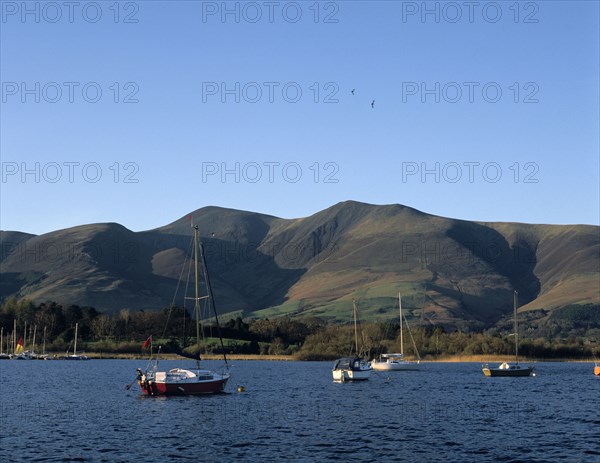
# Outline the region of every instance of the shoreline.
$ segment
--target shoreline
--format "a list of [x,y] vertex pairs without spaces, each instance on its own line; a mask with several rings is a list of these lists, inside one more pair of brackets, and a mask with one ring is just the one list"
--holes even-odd
[[[514,356],[500,355],[496,356],[482,355],[450,355],[433,358],[429,357],[421,359],[421,363],[491,363],[514,362]],[[311,361],[298,359],[293,355],[271,355],[249,354],[231,354],[227,355],[227,360],[238,361]],[[84,354],[91,360],[142,360],[147,361],[151,359],[146,355],[114,353],[90,352]],[[562,358],[552,358],[544,359],[523,357],[519,359],[523,363],[564,362],[594,363],[599,361],[598,359],[588,358],[584,359]],[[161,360],[187,360],[174,354],[161,354]],[[222,360],[223,356],[214,354],[201,355],[201,360]],[[48,360],[59,360],[57,357],[64,354],[49,354]],[[330,362],[334,360],[315,360],[313,361]],[[407,357],[407,360],[415,361],[417,360]],[[55,355],[56,358],[51,357]]]
[[[89,360],[150,360],[149,356],[145,355],[118,353],[85,352],[80,354],[87,356]],[[270,355],[248,354],[230,354],[226,356],[228,360],[253,360],[276,361],[296,361],[297,359],[291,355]],[[175,354],[160,354],[160,360],[190,360]],[[201,355],[201,360],[222,360],[224,356],[213,354]],[[60,360],[59,357],[65,354],[57,354],[49,353],[49,358],[46,360]]]

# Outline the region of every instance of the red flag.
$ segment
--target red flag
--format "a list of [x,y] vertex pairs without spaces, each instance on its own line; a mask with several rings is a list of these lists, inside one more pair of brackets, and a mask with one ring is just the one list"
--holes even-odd
[[144,342],[142,345],[142,349],[144,349],[148,347],[151,344],[152,340],[152,336],[149,336]]

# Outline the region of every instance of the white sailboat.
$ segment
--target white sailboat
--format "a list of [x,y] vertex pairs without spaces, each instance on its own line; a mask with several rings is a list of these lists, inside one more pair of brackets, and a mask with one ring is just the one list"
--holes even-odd
[[4,329],[3,326],[0,330],[0,360],[8,360],[11,358],[10,354],[2,352],[3,346],[3,338],[4,340],[3,333]]
[[[403,332],[403,321],[405,320],[402,311],[401,293],[398,294],[399,305],[400,327],[400,353],[396,353],[382,354],[379,359],[374,359],[371,363],[372,369],[379,371],[412,371],[419,370],[419,365],[420,359],[416,362],[406,360],[404,357]],[[414,346],[418,356],[418,352]]]
[[78,327],[78,323],[76,323],[75,328],[74,349],[74,350],[73,354],[60,357],[61,360],[87,360],[90,358],[84,355],[78,355],[77,352],[77,347]]
[[[46,337],[46,326],[44,326],[43,337],[43,342],[42,353],[40,354],[35,354],[35,358],[38,360],[47,360],[48,358],[48,353],[47,355],[45,351]],[[35,345],[35,335],[34,337],[34,347]]]

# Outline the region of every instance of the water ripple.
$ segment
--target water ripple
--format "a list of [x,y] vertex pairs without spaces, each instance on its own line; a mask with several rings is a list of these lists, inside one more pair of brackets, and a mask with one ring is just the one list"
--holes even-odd
[[[134,391],[123,390],[142,361],[92,361],[88,362],[1,362],[0,367],[0,426],[1,430],[0,461],[33,461],[130,462],[151,454],[153,461],[198,461],[202,460],[260,462],[350,461],[487,462],[600,461],[597,432],[600,422],[597,405],[600,382],[593,377],[588,364],[539,364],[537,378],[484,378],[477,364],[429,364],[424,371],[374,377],[366,383],[334,384],[331,380],[331,363],[237,362],[233,373],[236,383],[246,385],[246,392],[204,397],[147,398]],[[47,378],[59,378],[61,382],[50,389]],[[186,365],[180,362],[163,362],[166,368]]]

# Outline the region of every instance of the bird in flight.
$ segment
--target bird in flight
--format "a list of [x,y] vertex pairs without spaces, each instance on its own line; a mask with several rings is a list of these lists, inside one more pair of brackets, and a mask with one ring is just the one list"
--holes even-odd
[[374,99],[371,103],[371,107],[374,108],[375,104],[375,100]]
[[356,94],[355,93],[355,89],[352,89],[351,92],[352,95]]

